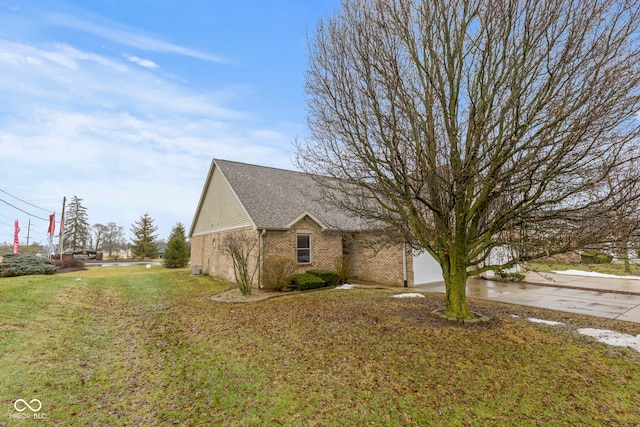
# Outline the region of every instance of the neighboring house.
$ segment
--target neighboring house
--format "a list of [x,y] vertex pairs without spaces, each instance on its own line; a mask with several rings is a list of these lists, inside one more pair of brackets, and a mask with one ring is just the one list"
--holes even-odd
[[232,233],[241,233],[257,242],[252,261],[255,266],[260,251],[263,260],[271,256],[286,256],[295,261],[300,272],[310,269],[336,269],[336,259],[346,256],[351,271],[350,278],[400,286],[443,280],[440,266],[427,252],[413,257],[402,245],[372,246],[371,242],[379,241],[384,230],[367,226],[364,220],[331,208],[319,200],[320,188],[314,177],[305,173],[213,159],[190,229],[192,272],[206,274],[230,280],[235,280],[231,257],[220,248],[225,237]]

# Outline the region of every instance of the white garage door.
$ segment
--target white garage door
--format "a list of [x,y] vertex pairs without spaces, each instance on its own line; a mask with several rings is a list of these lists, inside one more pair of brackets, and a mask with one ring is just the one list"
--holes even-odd
[[424,252],[414,256],[413,261],[414,281],[414,285],[443,281],[442,271],[438,262],[427,252]]

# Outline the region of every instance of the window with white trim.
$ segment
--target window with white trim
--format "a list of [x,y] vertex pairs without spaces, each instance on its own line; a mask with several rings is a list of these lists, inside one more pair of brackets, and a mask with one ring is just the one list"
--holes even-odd
[[303,264],[307,264],[311,263],[311,235],[307,234],[298,234],[296,237],[296,255],[297,263]]

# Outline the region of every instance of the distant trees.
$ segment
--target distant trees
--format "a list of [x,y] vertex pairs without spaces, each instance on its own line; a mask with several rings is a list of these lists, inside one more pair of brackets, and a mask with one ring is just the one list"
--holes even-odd
[[[60,230],[63,235],[63,251],[80,251],[84,250],[101,251],[111,258],[122,250],[130,249],[133,256],[139,257],[158,258],[161,247],[165,244],[165,240],[158,240],[157,232],[158,228],[148,213],[143,214],[140,219],[132,224],[130,230],[134,234],[130,243],[125,235],[124,227],[112,222],[89,224],[87,209],[83,204],[83,199],[74,195],[67,204],[64,210],[63,225]],[[190,255],[184,225],[178,222],[173,228],[167,245],[170,258],[166,266],[175,267],[186,266]],[[21,251],[34,254],[40,252],[40,244],[34,243],[30,245],[21,247]],[[0,253],[11,253],[14,246],[5,242],[0,244]]]
[[106,226],[104,242],[103,250],[107,251],[108,255],[110,256],[114,253],[112,252],[127,248],[127,244],[124,235],[124,227],[118,225],[114,222],[108,222]]
[[118,226],[115,222],[110,222],[106,224],[95,224],[91,226],[92,234],[92,249],[97,251],[100,250],[107,252],[108,256],[112,256],[114,251],[118,251],[121,249],[127,249],[127,244],[124,235],[124,229],[122,226]]
[[91,239],[90,228],[86,209],[81,203],[83,199],[73,196],[69,204],[65,213],[64,226],[64,236],[63,243],[64,247],[73,250],[83,250],[87,248]]
[[185,231],[183,224],[177,223],[173,228],[169,237],[164,255],[164,266],[168,268],[181,268],[188,265],[190,253]]
[[91,229],[91,240],[90,249],[97,251],[102,249],[104,243],[104,239],[106,232],[106,226],[98,223],[91,226],[90,231]]
[[157,234],[153,234],[158,230],[158,227],[154,225],[154,221],[147,212],[141,216],[141,218],[132,225],[130,229],[134,236],[131,244],[130,245],[132,255],[139,257],[157,258],[159,255],[159,251],[157,241]]

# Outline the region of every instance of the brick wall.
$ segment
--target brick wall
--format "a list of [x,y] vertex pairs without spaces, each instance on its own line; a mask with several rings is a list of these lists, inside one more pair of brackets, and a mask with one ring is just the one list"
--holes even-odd
[[[306,218],[295,224],[290,231],[267,231],[263,237],[263,257],[276,256],[286,256],[296,260],[296,235],[308,233],[311,237],[311,264],[298,264],[298,273],[311,269],[319,269],[336,270],[336,259],[343,255],[343,234],[323,230],[312,220]],[[359,233],[344,241],[351,268],[351,276],[361,280],[403,286],[403,265],[402,250],[399,245],[383,246],[372,244],[376,237],[374,233]],[[231,257],[221,249],[226,236],[238,230],[193,236],[191,240],[191,266],[202,265],[202,273],[232,281],[235,279]],[[407,266],[407,279],[410,287],[413,283],[413,272],[412,257],[409,253],[406,258]],[[258,240],[260,232],[249,228],[239,230],[249,238]],[[257,261],[258,245],[255,246],[253,262]],[[255,286],[260,275],[256,274]]]
[[[358,233],[348,239],[348,255],[353,277],[362,280],[388,284],[400,286],[404,286],[403,263],[402,249],[401,245],[387,245],[383,246],[377,243],[375,233]],[[408,285],[412,287],[413,281],[413,267],[411,254],[407,254],[406,258],[407,268],[407,277]]]
[[298,264],[298,271],[303,272],[310,269],[320,269],[335,270],[335,266],[336,258],[342,254],[342,238],[340,234],[322,230],[315,222],[307,218],[304,218],[293,226],[291,230],[282,232],[271,231],[266,233],[263,240],[264,250],[264,257],[275,256],[285,256],[290,258],[296,260],[296,236],[299,234],[309,234],[311,237],[311,264]]
[[[235,275],[231,256],[223,250],[225,238],[230,234],[239,232],[248,239],[258,240],[258,233],[250,228],[243,229],[211,233],[203,235],[193,236],[191,240],[191,266],[202,265],[202,274],[205,274],[231,281],[235,281]],[[259,248],[256,243],[251,259],[254,264],[257,259]],[[256,281],[258,275],[256,272]]]

